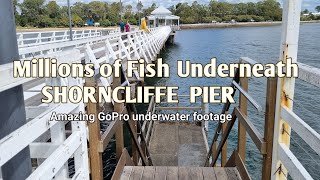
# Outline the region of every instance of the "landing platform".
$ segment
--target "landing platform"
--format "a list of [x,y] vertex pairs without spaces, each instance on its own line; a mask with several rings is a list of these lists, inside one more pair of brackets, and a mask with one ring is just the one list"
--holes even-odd
[[154,166],[203,166],[204,164],[207,153],[206,146],[203,133],[202,132],[202,128],[193,124],[185,122],[155,122],[153,129],[149,146],[151,156]]
[[213,167],[183,167],[161,166],[125,166],[121,176],[121,180],[127,180],[131,179],[140,180],[179,180],[218,180],[241,180],[240,176],[236,168],[231,167],[225,168],[217,167],[211,168]]

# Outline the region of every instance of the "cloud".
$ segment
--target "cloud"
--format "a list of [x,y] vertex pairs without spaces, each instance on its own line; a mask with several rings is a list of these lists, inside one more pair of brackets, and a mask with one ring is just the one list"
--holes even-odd
[[[194,0],[164,0],[160,1],[154,0],[141,0],[142,4],[143,2],[144,7],[148,7],[152,5],[152,3],[156,3],[158,7],[159,6],[161,5],[165,7],[169,7],[178,3],[182,2],[182,3],[186,2],[191,4]],[[302,0],[302,9],[307,9],[310,11],[314,11],[316,6],[320,5],[320,0]],[[247,2],[256,2],[260,0],[219,0],[217,1],[222,1],[234,3]],[[125,4],[123,5],[133,5],[134,8],[138,2],[138,0],[123,0],[121,1]],[[88,3],[94,0],[70,0],[71,4],[75,3],[76,2],[81,2]],[[56,0],[59,5],[67,5],[67,0]],[[115,2],[120,2],[120,0],[97,0],[100,1],[106,2],[110,3]],[[205,4],[207,4],[211,1],[209,0],[198,0],[198,3]],[[283,0],[278,0],[282,5]]]

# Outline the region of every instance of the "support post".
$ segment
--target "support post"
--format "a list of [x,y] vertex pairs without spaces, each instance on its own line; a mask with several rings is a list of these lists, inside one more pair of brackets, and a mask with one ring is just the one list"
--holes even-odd
[[[103,178],[103,171],[102,154],[99,150],[99,143],[101,139],[100,128],[100,122],[98,119],[98,115],[99,103],[93,103],[90,99],[87,105],[87,114],[94,114],[96,119],[94,123],[88,123],[89,133],[89,140],[90,152],[89,150],[90,156],[90,161],[91,167],[90,165],[92,179],[98,180],[102,180]],[[94,78],[87,78],[86,81],[85,86],[89,87],[93,87],[97,88]],[[97,99],[98,93],[97,91],[95,94],[95,98]]]
[[[25,106],[24,102],[23,89],[22,85],[20,85],[2,92],[0,92],[0,135],[0,139],[1,139],[25,124],[26,120]],[[2,0],[0,7],[0,23],[2,24],[0,27],[0,65],[6,64],[19,59],[15,21],[14,10],[12,0]],[[31,165],[30,152],[29,147],[27,147],[19,153],[4,165],[1,168],[2,174],[2,178],[6,180],[17,180],[26,179],[30,174],[32,169]]]
[[264,130],[264,139],[266,142],[266,148],[267,154],[263,155],[262,178],[262,180],[270,180],[272,172],[271,171],[272,158],[273,140],[274,129],[275,109],[276,99],[277,83],[277,79],[275,78],[268,78],[267,83],[266,104],[265,122],[264,125],[265,129]]
[[[237,150],[240,157],[243,161],[245,161],[246,149],[246,129],[238,120],[238,148]],[[241,111],[244,115],[247,115],[248,106],[248,102],[245,96],[241,93],[240,92],[239,103],[239,107]],[[243,89],[248,92],[248,79],[247,77],[243,77],[241,78],[240,79],[240,84]]]
[[[224,167],[226,165],[228,157],[227,156],[227,152],[228,140],[226,140],[222,148],[221,153],[221,167]],[[227,124],[229,123],[223,123],[222,126],[222,134],[224,134],[227,130]],[[226,114],[229,112],[224,113]]]
[[[279,160],[278,155],[278,149],[279,143],[282,143],[289,147],[290,145],[290,139],[291,127],[280,117],[281,111],[281,105],[285,106],[291,110],[293,105],[294,94],[295,78],[278,78],[277,87],[276,105],[275,120],[275,125],[273,141],[272,168],[272,175],[271,179],[287,179],[287,170]],[[297,56],[299,35],[300,23],[301,0],[285,0],[283,5],[282,26],[282,30],[280,52],[280,60],[287,64],[287,59],[291,59],[293,64],[297,62]],[[281,168],[281,173],[277,172],[280,166]],[[287,133],[283,133],[285,129]]]
[[[121,120],[121,122],[117,128],[115,135],[116,143],[116,157],[118,161],[121,156],[122,152],[122,151],[124,147],[124,143],[123,128],[123,123]],[[114,89],[117,87],[121,86],[121,77],[115,77],[114,75],[113,80],[112,89]],[[124,108],[122,103],[119,103],[115,102],[114,105],[114,112],[122,113],[122,109]],[[118,92],[118,98],[121,99],[121,95],[119,91]],[[120,46],[119,47],[120,49]]]

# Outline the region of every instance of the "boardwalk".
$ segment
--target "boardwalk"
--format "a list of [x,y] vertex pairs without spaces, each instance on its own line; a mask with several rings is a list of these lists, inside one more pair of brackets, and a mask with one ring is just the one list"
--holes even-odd
[[201,127],[193,124],[187,123],[155,123],[154,126],[153,133],[151,137],[150,145],[150,149],[151,157],[155,166],[203,166],[207,152],[204,137],[202,133]]
[[195,180],[241,180],[240,176],[236,168],[228,167],[230,168],[213,167],[215,168],[209,167],[183,167],[161,166],[126,166],[123,171],[122,176],[121,174],[121,179],[126,180],[186,180],[190,179]]

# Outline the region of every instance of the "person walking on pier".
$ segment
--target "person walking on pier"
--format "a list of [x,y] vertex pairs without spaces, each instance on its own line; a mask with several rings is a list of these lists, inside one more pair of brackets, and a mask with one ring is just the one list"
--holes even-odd
[[128,20],[125,26],[125,30],[126,32],[130,32],[130,25]]
[[120,28],[121,33],[123,33],[125,29],[125,25],[122,19],[121,18],[120,24],[119,22]]
[[147,26],[147,22],[148,18],[147,16],[142,20],[140,29],[143,30],[148,33],[150,32]]

